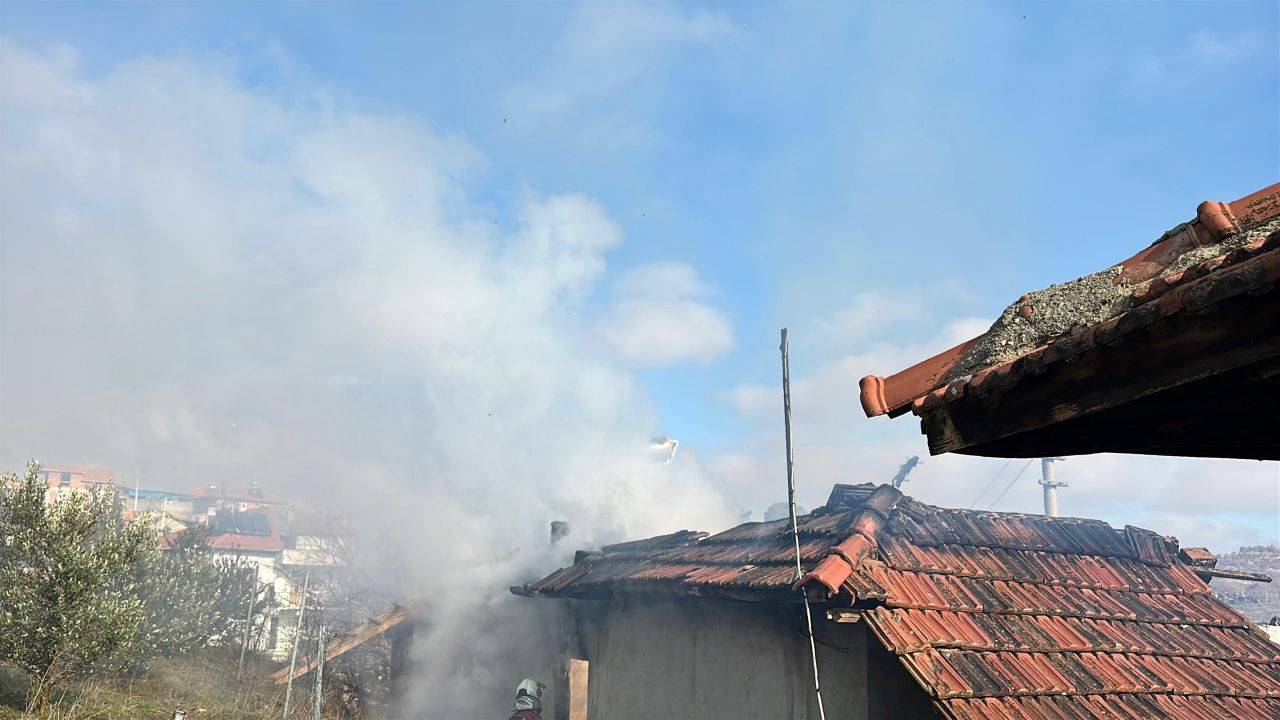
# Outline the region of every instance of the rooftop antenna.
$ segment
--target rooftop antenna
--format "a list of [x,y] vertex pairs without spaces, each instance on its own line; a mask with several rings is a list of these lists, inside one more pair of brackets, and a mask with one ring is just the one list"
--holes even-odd
[[1055,461],[1066,459],[1061,457],[1047,457],[1042,459],[1042,478],[1039,482],[1043,487],[1044,514],[1049,517],[1059,517],[1056,489],[1059,487],[1066,487],[1068,483],[1055,480]]
[[898,489],[907,481],[909,475],[912,471],[920,462],[919,456],[910,456],[899,468],[891,482],[893,488]]
[[[789,353],[787,328],[782,328],[780,349],[782,361],[785,439],[788,500],[795,551],[796,571],[795,579],[799,580],[803,575],[796,509],[796,491],[794,477],[794,462],[791,425],[791,409],[789,383]],[[804,600],[804,604],[807,634],[810,646],[816,697],[820,720],[825,720],[825,715],[820,687],[818,665],[810,604],[807,593],[801,587],[800,591]]]

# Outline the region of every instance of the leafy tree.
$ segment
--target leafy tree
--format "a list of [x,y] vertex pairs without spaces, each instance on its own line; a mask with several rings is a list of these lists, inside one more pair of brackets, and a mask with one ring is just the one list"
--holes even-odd
[[23,479],[11,474],[0,477],[0,659],[16,665],[34,680],[30,709],[43,712],[53,687],[62,680],[97,663],[116,661],[138,650],[134,641],[143,617],[143,604],[138,592],[139,568],[151,561],[156,549],[155,535],[147,523],[124,524],[118,499],[109,491],[76,492],[53,503],[46,502],[47,485],[38,478],[38,463],[31,461]]
[[206,526],[197,526],[171,535],[165,543],[167,548],[138,566],[140,591],[143,603],[143,620],[135,642],[139,649],[139,657],[171,656],[200,649],[222,640],[238,639],[244,629],[250,587],[253,581],[252,569],[240,561],[211,553],[207,543],[211,533]]

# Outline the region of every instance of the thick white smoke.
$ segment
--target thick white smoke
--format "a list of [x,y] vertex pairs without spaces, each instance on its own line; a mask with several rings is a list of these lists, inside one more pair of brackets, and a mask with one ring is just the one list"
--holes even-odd
[[[612,318],[644,315],[641,296],[606,293],[606,256],[624,237],[604,208],[581,194],[527,195],[495,208],[477,200],[485,158],[463,139],[435,134],[418,120],[368,109],[304,81],[276,76],[251,84],[237,66],[219,59],[141,59],[86,77],[66,47],[45,52],[0,44],[3,110],[0,132],[0,404],[0,462],[13,469],[30,456],[141,471],[144,484],[186,489],[214,481],[252,481],[353,517],[365,547],[378,549],[374,577],[406,599],[428,597],[436,609],[415,653],[425,661],[408,711],[439,717],[492,717],[500,713],[542,631],[524,605],[509,605],[506,588],[569,560],[546,547],[549,520],[570,520],[573,534],[559,549],[686,528],[724,527],[738,518],[687,452],[672,466],[656,465],[643,451],[660,426],[618,349],[632,347]],[[696,297],[679,299],[719,347],[729,347],[723,317]],[[691,268],[667,267],[687,285],[700,285]],[[688,341],[689,356],[705,360],[705,344]],[[679,360],[680,350],[666,349],[659,361]]]

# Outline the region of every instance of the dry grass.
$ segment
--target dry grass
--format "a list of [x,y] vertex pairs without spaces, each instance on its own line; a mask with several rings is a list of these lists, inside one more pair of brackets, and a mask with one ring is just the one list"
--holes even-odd
[[[279,666],[263,663],[247,663],[243,683],[236,683],[236,660],[214,655],[198,656],[156,661],[139,677],[112,676],[71,681],[56,690],[49,709],[39,718],[46,720],[170,720],[177,709],[185,710],[188,720],[275,720],[281,716],[282,687],[270,683],[267,676]],[[31,717],[23,713],[28,683],[25,677],[12,669],[0,667],[0,719]],[[295,689],[295,697],[306,699],[306,687]]]

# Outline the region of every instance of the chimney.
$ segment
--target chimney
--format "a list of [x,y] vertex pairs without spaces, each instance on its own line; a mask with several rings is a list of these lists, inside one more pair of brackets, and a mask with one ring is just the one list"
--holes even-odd
[[560,540],[569,534],[570,530],[570,524],[566,521],[551,521],[550,530],[550,539],[551,545],[555,545]]

